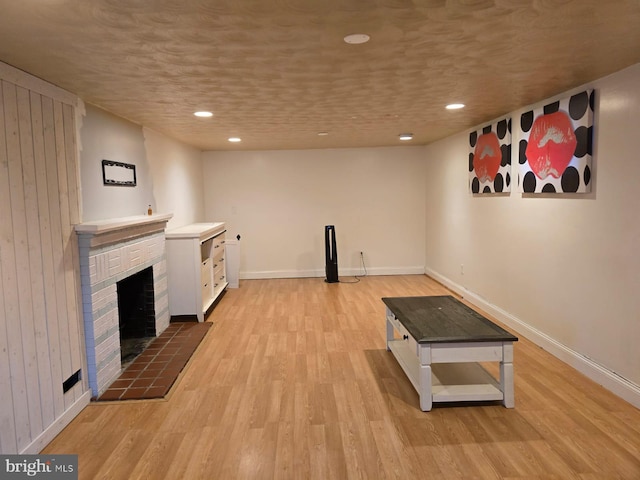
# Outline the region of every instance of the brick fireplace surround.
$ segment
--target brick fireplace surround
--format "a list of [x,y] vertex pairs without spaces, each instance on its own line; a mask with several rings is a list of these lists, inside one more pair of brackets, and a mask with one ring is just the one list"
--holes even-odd
[[165,233],[166,225],[172,214],[159,215],[127,217],[79,224],[75,227],[79,245],[83,311],[89,382],[93,397],[97,399],[121,373],[120,340],[116,283],[150,266],[153,271],[156,335],[160,335],[170,323],[166,266]]

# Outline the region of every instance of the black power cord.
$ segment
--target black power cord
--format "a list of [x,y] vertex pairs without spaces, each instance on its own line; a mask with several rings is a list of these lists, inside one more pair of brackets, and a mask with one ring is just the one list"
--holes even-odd
[[338,282],[343,283],[356,283],[360,282],[361,278],[359,277],[366,277],[368,274],[365,263],[362,250],[360,252],[361,266],[364,272],[364,274],[360,275],[354,275],[355,281],[343,281],[341,280]]

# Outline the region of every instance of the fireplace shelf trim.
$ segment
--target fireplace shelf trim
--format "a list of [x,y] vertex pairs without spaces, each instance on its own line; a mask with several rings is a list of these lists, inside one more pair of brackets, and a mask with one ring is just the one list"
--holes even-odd
[[115,230],[119,230],[149,224],[167,222],[173,217],[173,214],[156,214],[154,215],[142,215],[100,220],[96,221],[84,222],[75,226],[76,232],[96,235],[106,233]]
[[91,248],[106,247],[115,243],[119,244],[126,241],[136,239],[151,234],[165,231],[167,222],[172,218],[173,214],[158,214],[149,216],[136,216],[102,220],[98,221],[87,222],[75,225],[75,229],[80,241],[81,247],[87,247]]

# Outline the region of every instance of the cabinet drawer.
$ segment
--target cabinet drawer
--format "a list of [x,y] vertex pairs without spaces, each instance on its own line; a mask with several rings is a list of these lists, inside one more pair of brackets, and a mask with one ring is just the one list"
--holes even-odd
[[224,250],[225,238],[224,234],[220,234],[212,239],[213,243],[213,248],[211,254],[212,256],[216,256],[218,252],[220,252]]
[[411,350],[417,354],[418,344],[401,322],[393,315],[387,317],[390,322],[393,326],[395,331],[399,334],[399,338],[407,342]]
[[218,287],[226,282],[225,277],[225,272],[223,268],[218,268],[214,273],[214,288],[218,288]]
[[212,271],[216,271],[219,269],[223,269],[224,267],[224,260],[225,262],[224,256],[222,251],[221,254],[215,258],[213,260]]

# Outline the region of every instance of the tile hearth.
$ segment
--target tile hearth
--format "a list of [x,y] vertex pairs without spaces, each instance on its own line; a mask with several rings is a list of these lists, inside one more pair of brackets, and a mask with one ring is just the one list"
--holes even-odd
[[98,401],[108,401],[164,398],[208,331],[212,323],[179,322],[170,324],[164,332],[152,341],[149,345],[122,373],[107,389],[98,399]]

